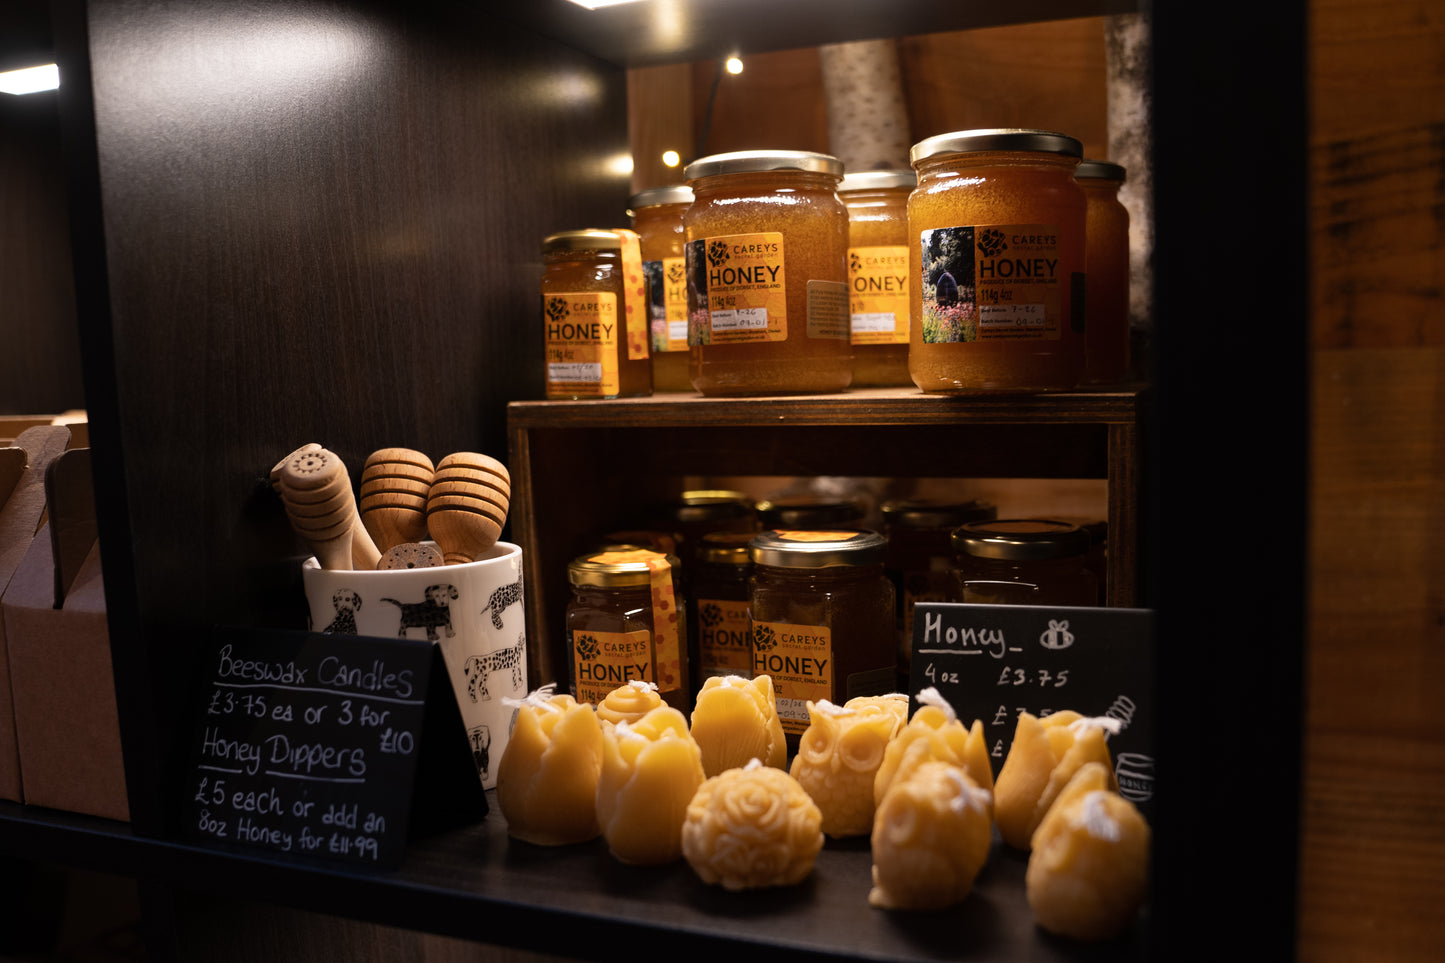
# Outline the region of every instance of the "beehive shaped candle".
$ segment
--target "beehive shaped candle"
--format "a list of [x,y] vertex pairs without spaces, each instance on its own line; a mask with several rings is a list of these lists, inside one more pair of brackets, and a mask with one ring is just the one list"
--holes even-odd
[[822,829],[826,835],[836,838],[865,835],[871,831],[875,809],[874,782],[887,746],[902,725],[900,716],[890,706],[864,703],[855,708],[834,705],[826,700],[807,702],[810,724],[802,735],[790,771],[822,811]]
[[698,747],[689,733],[686,718],[675,708],[660,704],[634,723],[624,720],[603,727],[603,762],[596,795],[597,818],[610,851],[622,863],[658,866],[681,858],[681,831],[689,803],[705,778]]
[[1038,925],[1051,932],[1082,941],[1107,940],[1119,935],[1135,919],[1148,891],[1150,827],[1134,805],[1113,790],[1111,773],[1105,765],[1092,761],[1079,768],[1057,797],[1032,837],[1032,846],[1025,878],[1027,898]]
[[930,759],[890,787],[876,813],[871,840],[873,886],[868,903],[879,908],[924,910],[941,909],[964,900],[988,858],[992,840],[991,793],[977,785],[960,766]]
[[569,695],[553,693],[551,685],[530,693],[524,700],[506,700],[518,708],[515,725],[498,766],[497,801],[511,836],[537,845],[562,845],[594,839],[601,833],[596,811],[596,794],[601,770],[603,730],[591,705],[577,702]]
[[1100,762],[1113,780],[1111,759],[1105,736],[1120,729],[1117,720],[1105,717],[1085,717],[1074,711],[1060,711],[1040,719],[1026,712],[1020,714],[1011,746],[995,783],[995,818],[1001,837],[1015,849],[1028,851],[1031,836],[1066,783],[1087,762]]
[[980,788],[993,791],[994,779],[982,722],[976,719],[970,729],[965,729],[952,707],[936,688],[928,687],[918,693],[919,708],[886,749],[884,759],[878,770],[874,786],[874,803],[879,803],[894,780],[904,778],[924,762],[933,760],[947,762],[961,767]]
[[766,766],[781,769],[785,768],[787,751],[784,732],[777,712],[771,677],[765,674],[749,679],[737,675],[707,677],[698,695],[691,717],[691,734],[701,749],[704,771],[710,778],[730,769],[744,767],[754,757]]
[[682,850],[689,864],[703,881],[732,891],[798,884],[811,873],[824,842],[820,811],[800,785],[787,773],[752,759],[744,768],[730,769],[703,782],[689,804],[682,831]]
[[596,707],[597,716],[604,723],[615,725],[621,722],[636,723],[651,711],[663,704],[657,685],[646,681],[634,680],[611,691]]

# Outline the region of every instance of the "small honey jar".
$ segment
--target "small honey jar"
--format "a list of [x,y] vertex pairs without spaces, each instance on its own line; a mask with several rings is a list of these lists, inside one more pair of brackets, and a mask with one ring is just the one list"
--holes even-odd
[[641,271],[640,247],[633,231],[587,230],[563,231],[547,236],[541,245],[545,271],[541,280],[541,303],[545,342],[546,398],[566,400],[645,396],[652,394],[652,377],[645,320],[646,283]]
[[820,495],[791,495],[762,500],[757,503],[756,508],[759,524],[764,529],[821,529],[856,528],[862,525],[867,515],[868,506],[861,498]]
[[1051,519],[1006,519],[966,523],[953,531],[951,538],[955,552],[954,571],[961,602],[985,604],[1096,606],[1099,602],[1098,581],[1086,561],[1093,540],[1088,532],[1072,523]]
[[1128,371],[1130,358],[1129,305],[1129,213],[1119,199],[1118,193],[1126,178],[1125,168],[1117,164],[1094,160],[1083,160],[1075,171],[1075,177],[1086,196],[1086,252],[1087,288],[1086,294],[1085,383],[1110,384],[1123,380]]
[[872,170],[846,174],[837,191],[849,215],[848,276],[850,295],[850,337],[853,354],[853,387],[913,385],[908,367],[910,310],[908,294],[909,264],[908,197],[918,182],[914,170]]
[[910,288],[912,327],[909,364],[912,380],[925,392],[966,394],[1070,390],[1080,381],[1084,370],[1085,199],[1073,175],[1083,150],[1079,140],[1055,132],[1027,129],[982,129],[939,135],[914,144],[910,155],[920,180],[908,203],[912,284]]
[[836,193],[844,167],[835,156],[805,151],[759,150],[712,155],[691,162],[683,172],[695,198],[685,215],[691,384],[704,395],[740,395],[842,391],[852,378],[847,277],[848,213]]
[[882,570],[886,552],[886,539],[876,531],[815,531],[775,530],[761,533],[750,542],[749,553],[755,566],[750,595],[750,623],[753,647],[753,675],[769,674],[775,688],[777,710],[790,746],[795,751],[798,739],[811,723],[807,703],[825,700],[841,706],[854,697],[886,694],[895,688],[894,588]]
[[713,532],[702,537],[696,548],[689,598],[690,637],[697,640],[697,682],[694,689],[699,692],[703,681],[712,676],[753,676],[752,655],[748,617],[748,607],[753,566],[748,547],[753,536],[752,532]]
[[633,682],[654,683],[663,701],[685,713],[691,710],[684,598],[674,578],[678,565],[677,557],[631,546],[613,546],[573,560],[567,569],[573,595],[566,611],[566,626],[570,649],[572,695],[580,702],[600,704],[613,689]]
[[687,289],[685,272],[683,215],[694,199],[691,189],[682,184],[647,189],[632,195],[629,201],[633,230],[639,235],[642,266],[649,283],[648,310],[653,391],[693,391],[688,372],[689,350],[687,335]]

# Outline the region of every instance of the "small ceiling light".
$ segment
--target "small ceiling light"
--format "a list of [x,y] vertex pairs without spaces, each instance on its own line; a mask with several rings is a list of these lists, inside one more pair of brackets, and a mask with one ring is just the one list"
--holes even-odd
[[48,90],[57,89],[60,83],[58,66],[54,63],[45,65],[8,71],[0,73],[0,92],[19,95]]
[[590,10],[633,2],[636,0],[570,0],[574,3]]
[[680,154],[674,150],[668,150],[662,153],[662,161],[664,165],[670,168],[676,167],[680,164],[681,160]]
[[739,74],[743,71],[744,67],[742,60],[737,56],[727,58],[725,65],[727,71],[734,75]]

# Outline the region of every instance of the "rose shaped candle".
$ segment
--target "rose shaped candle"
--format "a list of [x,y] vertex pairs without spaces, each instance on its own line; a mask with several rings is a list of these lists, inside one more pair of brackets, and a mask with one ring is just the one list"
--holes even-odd
[[497,801],[511,836],[538,845],[561,845],[590,840],[601,834],[596,812],[596,794],[601,768],[603,738],[601,725],[592,707],[563,694],[553,694],[553,686],[545,686],[521,700],[506,700],[518,708],[516,721],[498,768]]
[[749,679],[734,675],[707,678],[699,692],[691,718],[691,734],[701,749],[704,771],[708,777],[716,776],[729,769],[740,768],[756,757],[764,765],[779,769],[785,768],[787,750],[784,733],[776,708],[771,676],[765,674]]
[[1134,805],[1114,791],[1110,771],[1101,763],[1091,762],[1081,766],[1060,793],[1035,831],[1025,879],[1028,902],[1039,925],[1050,932],[1085,941],[1110,939],[1121,933],[1134,919],[1147,894],[1150,839],[1150,827]]
[[603,727],[603,765],[597,789],[597,816],[610,851],[620,862],[654,866],[681,858],[681,829],[690,801],[705,778],[699,750],[688,731],[686,718],[673,707],[661,706],[650,711],[634,724],[625,720]]
[[811,872],[824,840],[820,811],[800,785],[788,773],[753,760],[742,768],[728,770],[705,781],[691,800],[682,829],[682,853],[702,881],[732,890],[792,885],[802,881]]
[[1119,731],[1119,721],[1106,717],[1084,717],[1073,711],[1060,711],[1040,719],[1026,712],[1020,714],[1011,746],[995,783],[995,818],[1001,837],[1013,848],[1028,851],[1032,834],[1069,779],[1087,762],[1101,762],[1113,780],[1111,759],[1105,734]]
[[609,692],[596,709],[597,717],[605,723],[616,724],[623,721],[635,723],[652,710],[663,704],[657,685],[646,681],[634,680]]
[[995,784],[981,720],[975,720],[970,729],[965,729],[947,700],[932,686],[918,692],[919,708],[886,749],[883,761],[878,770],[874,786],[874,803],[880,803],[888,788],[895,781],[904,778],[924,762],[932,760],[947,762],[961,767],[979,787],[991,791]]
[[799,748],[789,772],[809,794],[822,812],[822,829],[826,835],[836,838],[865,835],[872,829],[875,809],[874,782],[886,748],[903,723],[899,715],[891,706],[860,702],[855,708],[834,705],[826,700],[806,702],[811,722],[800,738]]
[[873,887],[868,896],[871,906],[894,909],[940,909],[964,900],[985,863],[992,843],[991,794],[976,784],[961,767],[930,759],[891,786],[877,810],[871,837]]

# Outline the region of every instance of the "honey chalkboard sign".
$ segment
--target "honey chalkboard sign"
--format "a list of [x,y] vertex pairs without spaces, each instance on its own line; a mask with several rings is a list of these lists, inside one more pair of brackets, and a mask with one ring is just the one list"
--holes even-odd
[[1010,747],[1019,714],[1025,711],[1039,718],[1060,710],[1074,710],[1086,716],[1107,716],[1119,722],[1120,730],[1107,739],[1122,793],[1147,814],[1154,787],[1154,753],[1151,735],[1153,612],[1143,609],[918,603],[914,612],[910,690],[915,710],[917,693],[931,685],[948,700],[966,727],[975,719],[982,721],[996,776]]
[[455,742],[444,731],[432,735],[453,744],[463,776],[469,776],[479,816],[485,816],[485,798],[466,749],[460,720],[436,645],[425,641],[217,628],[200,657],[191,759],[184,785],[183,823],[193,839],[262,848],[285,854],[394,868],[400,861],[409,827],[418,762],[425,754],[422,738],[428,702],[450,702]]

